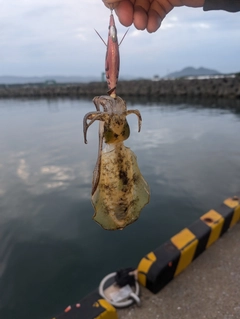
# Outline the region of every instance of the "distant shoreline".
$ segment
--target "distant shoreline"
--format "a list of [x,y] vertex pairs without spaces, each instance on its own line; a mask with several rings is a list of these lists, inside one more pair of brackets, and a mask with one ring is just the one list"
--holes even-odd
[[[117,88],[117,94],[122,97],[147,97],[151,98],[170,97],[195,97],[206,98],[214,97],[223,98],[240,99],[240,76],[233,77],[217,78],[205,79],[186,79],[164,80],[153,81],[151,80],[141,80],[119,81]],[[64,84],[60,83],[22,84],[0,85],[0,98],[41,97],[93,97],[99,95],[106,95],[108,90],[105,82],[91,82],[89,83],[69,83]]]

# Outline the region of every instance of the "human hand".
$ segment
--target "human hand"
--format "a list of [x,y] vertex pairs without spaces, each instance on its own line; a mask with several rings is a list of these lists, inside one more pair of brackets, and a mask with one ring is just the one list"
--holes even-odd
[[204,4],[204,0],[102,0],[107,7],[114,9],[119,19],[120,23],[125,26],[129,26],[133,23],[136,28],[140,30],[147,29],[148,33],[155,32],[160,26],[162,21],[169,12],[175,7],[179,6],[198,7],[202,7]]

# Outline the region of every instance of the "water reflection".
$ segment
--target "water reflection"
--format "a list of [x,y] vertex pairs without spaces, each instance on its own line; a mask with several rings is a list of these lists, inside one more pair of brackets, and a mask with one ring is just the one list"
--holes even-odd
[[168,106],[172,105],[175,109],[192,108],[196,110],[200,108],[201,109],[206,108],[211,109],[215,109],[232,110],[233,112],[240,113],[240,99],[230,99],[211,97],[207,98],[199,97],[182,97],[178,96],[166,97],[145,97],[147,96],[140,97],[136,97],[130,96],[128,97],[124,97],[125,100],[128,101],[128,104],[136,105],[137,104],[145,106],[159,105],[164,106]]
[[56,100],[19,100],[0,100],[0,295],[0,318],[10,319],[43,318],[51,317],[69,304],[75,302],[95,287],[105,274],[121,267],[136,265],[142,256],[156,247],[211,208],[217,206],[225,197],[234,195],[239,190],[240,170],[240,146],[239,101],[198,101],[194,102],[169,100],[151,101],[127,99],[129,109],[132,103],[142,114],[143,124],[141,133],[137,133],[137,125],[135,117],[129,116],[128,120],[131,128],[131,135],[126,144],[136,153],[141,171],[151,188],[151,203],[144,208],[138,221],[121,232],[106,232],[92,221],[93,210],[90,200],[92,173],[97,156],[98,138],[98,125],[93,125],[89,133],[87,146],[83,143],[82,124],[83,115],[93,108],[91,100],[60,99]]

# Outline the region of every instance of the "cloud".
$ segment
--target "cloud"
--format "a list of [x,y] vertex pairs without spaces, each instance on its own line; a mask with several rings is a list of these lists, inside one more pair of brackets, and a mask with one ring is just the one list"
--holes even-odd
[[209,29],[210,28],[210,24],[204,23],[195,23],[197,24],[192,24],[192,26],[196,28]]
[[86,28],[82,28],[84,27],[80,28],[77,28],[76,31],[76,37],[80,38],[81,40],[85,41],[87,40],[86,33]]
[[25,182],[27,182],[29,178],[29,172],[28,167],[26,163],[26,160],[22,158],[22,159],[19,160],[19,164],[17,169],[17,173],[18,177],[24,181]]
[[48,189],[52,189],[56,188],[63,187],[65,188],[69,186],[69,182],[73,180],[74,178],[73,170],[72,169],[67,167],[53,166],[45,166],[41,168],[41,174],[46,175],[48,176],[48,180],[45,184],[45,185]]
[[176,24],[172,23],[166,23],[162,25],[161,28],[162,30],[170,28],[172,28],[176,27]]
[[137,37],[141,36],[142,32],[143,31],[138,30],[134,29],[136,30],[131,30],[133,31],[129,32],[129,36],[132,37]]
[[[1,1],[0,22],[0,69],[2,74],[17,75],[44,75],[48,74],[71,75],[93,75],[100,74],[104,70],[105,48],[94,32],[94,27],[106,41],[107,37],[110,11],[98,0],[92,0],[90,5],[89,0],[54,0],[50,1],[44,0],[11,0]],[[237,53],[240,49],[240,42],[235,40],[240,37],[239,22],[239,13],[233,14],[222,11],[203,12],[201,8],[197,9],[182,7],[173,10],[166,16],[159,31],[153,34],[136,30],[132,25],[120,49],[121,55],[121,74],[131,74],[135,76],[152,76],[159,69],[159,74],[163,75],[167,69],[175,70],[190,65],[197,67],[201,65],[214,68],[224,72],[239,71],[238,57]],[[126,31],[125,27],[121,26],[116,18],[119,40]]]
[[178,21],[179,20],[177,16],[176,15],[172,15],[168,17],[168,20],[174,22]]
[[[177,140],[175,140],[173,135],[170,129],[166,128],[153,129],[149,128],[144,131],[144,134],[141,135],[141,143],[136,144],[137,146],[133,149],[137,150],[144,149],[144,150],[154,148],[158,148],[162,144],[173,144],[177,142]],[[134,135],[132,138],[132,142],[134,142]]]
[[72,180],[73,178],[72,169],[67,167],[53,166],[45,166],[41,168],[41,172],[42,174],[53,175],[52,179],[53,178],[55,180],[61,180],[65,181],[68,180]]

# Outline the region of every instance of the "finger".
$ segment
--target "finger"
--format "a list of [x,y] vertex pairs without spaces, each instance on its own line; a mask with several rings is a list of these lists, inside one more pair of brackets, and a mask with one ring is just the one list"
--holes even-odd
[[202,7],[204,4],[204,0],[197,0],[193,1],[191,0],[181,0],[183,6],[184,5],[190,7]]
[[134,24],[137,29],[142,30],[146,29],[148,21],[148,11],[150,6],[150,2],[145,0],[136,0],[134,6],[134,15],[133,20]]
[[149,0],[136,0],[134,4],[135,9],[136,7],[140,7],[146,11],[144,12],[148,12],[148,11],[150,7],[150,3],[153,1]]
[[127,0],[124,0],[120,2],[115,9],[115,11],[118,17],[121,24],[127,27],[131,25],[133,22],[133,6],[132,2],[131,2]]
[[150,9],[148,15],[147,31],[150,33],[155,32],[161,25],[162,20],[159,14],[154,10]]
[[173,8],[173,7],[168,0],[161,0],[161,2],[158,0],[154,1],[153,1],[150,7],[148,15],[149,18],[148,19],[147,31],[150,32],[155,32],[160,26],[163,19],[165,18],[166,14],[170,12]]
[[166,0],[154,0],[152,4],[151,5],[151,9],[152,9],[159,13],[159,14],[162,18],[162,20],[165,16],[163,18],[162,14],[165,13],[165,15],[169,13],[173,8],[175,6],[170,2],[172,1]]
[[110,9],[115,9],[115,8],[119,3],[121,1],[117,0],[101,0],[103,1],[105,6]]
[[176,7],[182,6],[193,7],[201,7],[204,5],[204,1],[206,0],[193,0],[195,1],[191,0],[169,0],[175,8]]

